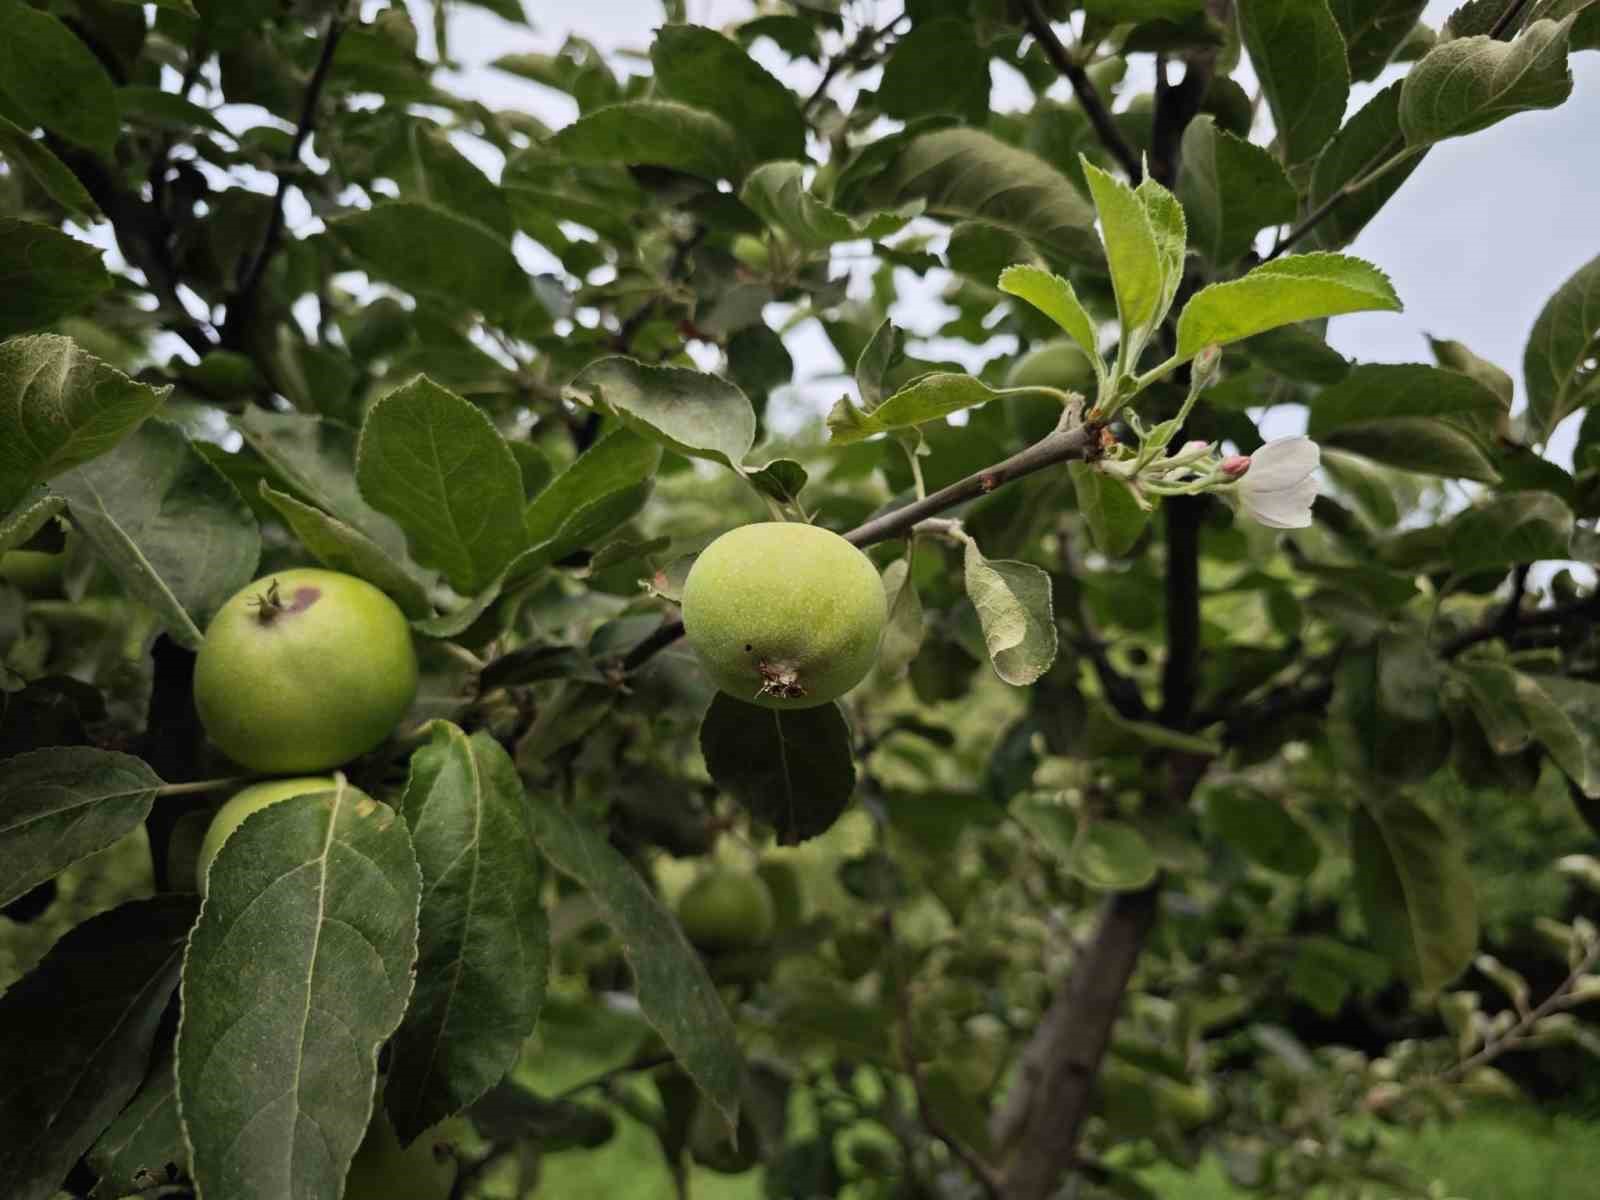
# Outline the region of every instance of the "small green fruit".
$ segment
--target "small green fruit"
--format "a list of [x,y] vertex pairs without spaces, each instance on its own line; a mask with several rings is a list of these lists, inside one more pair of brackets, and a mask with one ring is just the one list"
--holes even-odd
[[397,1136],[381,1106],[381,1097],[346,1179],[344,1200],[446,1200],[453,1188],[458,1166],[452,1143],[466,1127],[462,1118],[452,1118],[422,1133],[407,1147],[402,1150]]
[[[1059,339],[1040,344],[1018,359],[1006,374],[1006,385],[1012,387],[1047,387],[1079,393],[1093,401],[1097,390],[1097,380],[1092,361],[1074,341]],[[1014,430],[1028,444],[1036,443],[1054,430],[1061,419],[1062,406],[1056,399],[1046,394],[1011,396],[1004,401]]]
[[234,761],[258,771],[283,774],[325,771],[369,751],[387,737],[409,707],[417,687],[417,662],[408,623],[398,607],[379,588],[352,576],[320,569],[292,569],[256,581],[228,600],[212,619],[196,661],[194,695],[200,719],[211,739]]
[[887,614],[883,585],[870,559],[843,538],[825,529],[798,523],[772,522],[742,526],[717,538],[697,557],[683,585],[683,616],[687,637],[718,687],[743,700],[776,709],[813,707],[829,702],[855,686],[872,667]]
[[[334,790],[338,784],[331,776],[310,776],[267,781],[247,787],[235,794],[217,812],[206,832],[196,862],[196,877],[201,893],[205,893],[209,868],[223,844],[249,815],[276,802],[296,796]],[[349,789],[360,794],[359,789]]]
[[64,552],[53,553],[25,550],[12,550],[0,555],[0,579],[16,587],[26,595],[36,597],[46,597],[60,594],[66,556]]
[[793,862],[779,858],[767,858],[758,865],[757,874],[766,886],[772,898],[777,929],[784,930],[800,925],[805,919],[806,907],[804,884],[799,870]]
[[714,868],[699,878],[685,891],[678,904],[678,916],[687,938],[700,949],[712,952],[755,948],[765,944],[773,935],[776,919],[772,897],[766,885],[758,876],[723,868]]

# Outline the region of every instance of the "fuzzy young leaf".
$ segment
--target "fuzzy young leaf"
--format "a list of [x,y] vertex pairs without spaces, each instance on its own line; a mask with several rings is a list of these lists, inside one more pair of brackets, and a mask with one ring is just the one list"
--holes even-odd
[[391,555],[360,531],[315,507],[274,489],[263,479],[258,486],[261,498],[275,509],[309,553],[325,567],[364,579],[389,595],[409,619],[425,618],[433,612],[424,586],[409,574]]
[[1204,115],[1191,122],[1183,137],[1183,170],[1178,189],[1195,246],[1214,264],[1225,265],[1235,262],[1249,250],[1257,233],[1263,228],[1293,221],[1299,201],[1294,187],[1277,161],[1262,148],[1217,127],[1212,117]]
[[0,1125],[7,1134],[0,1142],[0,1170],[13,1200],[45,1200],[138,1090],[145,1076],[161,1019],[178,981],[185,941],[199,906],[194,896],[168,895],[123,905],[85,921],[59,939],[35,970],[0,996],[0,1024],[7,1032],[0,1045]]
[[109,451],[165,402],[171,388],[153,388],[131,379],[83,351],[67,337],[48,334],[10,339],[0,344],[0,512],[9,511],[33,485]]
[[400,809],[410,829],[422,880],[416,987],[396,1037],[383,1101],[402,1144],[478,1099],[510,1070],[522,1044],[533,1032],[544,995],[549,962],[548,927],[540,896],[541,871],[522,783],[506,751],[483,731],[469,737],[457,727],[441,721],[433,725],[430,743],[415,752]]
[[1014,265],[1001,272],[998,284],[999,290],[1025,301],[1049,317],[1067,333],[1095,363],[1100,361],[1095,324],[1082,305],[1070,283],[1060,276],[1031,265]]
[[837,445],[851,444],[884,432],[917,426],[1025,389],[994,389],[969,374],[940,372],[924,375],[893,394],[872,410],[863,412],[846,397],[840,399],[826,418],[831,443]]
[[1460,833],[1452,826],[1442,824],[1415,802],[1397,795],[1374,809],[1364,805],[1353,810],[1350,834],[1356,893],[1371,941],[1405,975],[1426,990],[1435,991],[1459,975],[1471,961],[1478,939],[1476,903]]
[[878,211],[857,218],[841,212],[813,196],[805,187],[803,181],[805,165],[799,162],[782,161],[767,163],[754,170],[745,181],[740,192],[741,201],[771,226],[782,231],[800,245],[814,249],[821,249],[838,242],[865,239],[880,239],[899,230],[923,209],[922,200],[912,200],[891,211]]
[[1001,679],[1014,686],[1030,686],[1053,664],[1057,650],[1057,633],[1053,611],[1050,576],[1040,568],[1024,562],[985,559],[972,539],[967,540],[964,555],[964,578],[967,595],[976,608],[990,660]]
[[854,375],[862,400],[862,407],[869,412],[884,402],[888,373],[905,361],[904,332],[886,318],[878,327],[858,356],[854,369]]
[[1085,159],[1080,160],[1098,213],[1125,340],[1136,341],[1165,315],[1162,300],[1167,293],[1167,269],[1147,207],[1135,190]]
[[1349,93],[1350,72],[1344,38],[1325,0],[1241,0],[1239,7],[1240,32],[1262,86],[1278,132],[1280,151],[1288,164],[1300,163],[1317,155],[1340,125]]
[[1139,505],[1127,483],[1111,476],[1088,463],[1074,461],[1067,464],[1077,497],[1078,507],[1089,527],[1096,548],[1108,556],[1119,557],[1128,553],[1137,542],[1150,521],[1150,512]]
[[792,93],[734,41],[713,29],[673,22],[662,27],[650,49],[656,84],[665,97],[713,114],[727,122],[756,161],[804,158],[807,127]]
[[711,779],[741,802],[755,818],[773,827],[781,844],[796,844],[823,833],[833,825],[850,801],[856,781],[848,726],[837,703],[780,711],[752,705],[720,692],[715,697],[700,727],[700,744]]
[[472,594],[491,582],[528,543],[522,521],[523,500],[520,468],[505,442],[484,411],[422,376],[385,396],[369,411],[360,436],[356,458],[356,477],[363,499],[401,525],[418,561],[441,571],[457,592]]
[[180,1109],[198,1191],[246,1200],[338,1194],[372,1112],[379,1048],[397,1028],[412,990],[417,949],[418,869],[405,824],[392,810],[343,787],[281,801],[248,816],[223,845],[209,871],[206,902],[184,960],[177,1074]]
[[569,392],[575,400],[599,411],[613,413],[631,429],[685,455],[709,459],[738,470],[755,440],[756,416],[750,401],[736,386],[716,376],[690,369],[648,365],[617,355],[590,364],[569,384]]
[[1332,254],[1316,253],[1285,257],[1262,264],[1239,279],[1212,285],[1192,296],[1178,320],[1178,355],[1186,361],[1208,345],[1223,345],[1285,324],[1359,311],[1400,311],[1402,306],[1385,274],[1361,259]]
[[131,594],[154,610],[172,637],[187,648],[197,649],[210,614],[254,577],[260,551],[260,532],[254,513],[220,471],[194,449],[187,436],[176,426],[152,419],[119,444],[115,450],[62,476],[54,486],[67,500],[73,523]]
[[1545,305],[1535,323],[1524,352],[1523,371],[1527,390],[1531,440],[1543,443],[1565,416],[1600,400],[1600,370],[1593,365],[1600,356],[1600,256],[1595,257],[1567,279]]
[[634,972],[640,1010],[722,1118],[730,1133],[737,1127],[743,1067],[736,1030],[698,954],[688,943],[678,923],[624,857],[610,845],[603,831],[576,821],[554,796],[536,792],[530,796],[535,840],[552,865],[584,886],[616,933]]
[[634,100],[596,109],[559,131],[546,145],[571,162],[591,166],[642,165],[665,167],[710,180],[741,179],[751,163],[734,127],[716,114],[686,105],[662,100]]
[[1512,41],[1506,43],[1485,35],[1458,38],[1436,45],[1406,76],[1402,84],[1399,107],[1399,123],[1408,144],[1416,147],[1479,131],[1521,111],[1559,106],[1572,92],[1572,78],[1567,64],[1568,38],[1574,16],[1559,21],[1537,20]]

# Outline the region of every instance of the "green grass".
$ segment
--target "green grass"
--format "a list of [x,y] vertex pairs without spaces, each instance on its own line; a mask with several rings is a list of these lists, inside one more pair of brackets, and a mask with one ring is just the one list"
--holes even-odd
[[[1417,1173],[1424,1182],[1439,1181],[1448,1200],[1581,1200],[1600,1195],[1600,1138],[1593,1122],[1565,1116],[1546,1117],[1530,1110],[1505,1108],[1480,1111],[1450,1123],[1432,1126],[1413,1133],[1394,1133],[1393,1158]],[[1145,1173],[1142,1181],[1164,1200],[1246,1200],[1254,1194],[1231,1187],[1216,1159],[1208,1157],[1194,1173],[1167,1167]],[[1386,1200],[1396,1194],[1373,1185],[1362,1200]]]

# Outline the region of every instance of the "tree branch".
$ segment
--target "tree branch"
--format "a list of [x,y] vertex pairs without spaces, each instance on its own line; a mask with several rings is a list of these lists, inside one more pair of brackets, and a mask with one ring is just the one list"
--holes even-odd
[[[1600,615],[1600,587],[1588,596],[1572,601],[1529,612],[1521,611],[1522,590],[1517,587],[1518,580],[1514,579],[1512,596],[1506,607],[1490,619],[1449,639],[1439,649],[1440,658],[1451,659],[1474,645],[1497,638],[1510,641],[1524,631],[1547,626],[1557,626],[1576,621],[1588,622]],[[1518,567],[1521,586],[1525,589],[1527,567]]]
[[[1086,422],[1066,430],[1057,429],[1033,445],[988,468],[975,473],[917,501],[872,518],[844,535],[845,539],[860,548],[909,533],[918,522],[987,493],[1008,482],[1064,462],[1086,458],[1098,452],[1101,423]],[[681,619],[665,623],[637,645],[621,660],[624,672],[634,671],[683,634]]]
[[1200,521],[1205,500],[1199,497],[1172,497],[1165,504],[1167,557],[1165,584],[1166,599],[1167,645],[1162,682],[1161,722],[1176,729],[1187,726],[1196,698],[1200,628],[1198,558]]
[[801,115],[809,117],[812,111],[825,95],[828,87],[844,68],[861,64],[866,59],[877,42],[890,33],[907,15],[903,13],[883,26],[876,28],[866,27],[843,53],[830,59],[821,79],[813,91],[802,104]]
[[229,302],[224,338],[231,346],[241,344],[247,334],[259,305],[259,293],[267,268],[281,241],[285,224],[285,202],[295,167],[314,128],[317,105],[330,71],[337,47],[344,29],[343,15],[337,11],[329,19],[321,52],[306,90],[287,162],[279,175],[274,201],[262,242]]
[[1019,0],[1028,29],[1049,59],[1067,80],[1102,144],[1136,184],[1143,178],[1141,162],[1122,134],[1082,66],[1075,62],[1056,34],[1038,0]]

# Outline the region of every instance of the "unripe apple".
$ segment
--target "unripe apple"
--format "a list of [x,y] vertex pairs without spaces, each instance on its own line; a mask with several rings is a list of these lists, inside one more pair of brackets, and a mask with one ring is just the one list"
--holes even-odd
[[[1009,369],[1005,382],[1008,387],[1047,387],[1080,393],[1092,402],[1096,395],[1097,379],[1093,364],[1086,353],[1073,341],[1064,338],[1048,341],[1036,346],[1017,360]],[[1004,401],[1011,416],[1014,429],[1029,443],[1036,442],[1053,431],[1060,419],[1062,410],[1060,403],[1046,394],[1031,396],[1013,396]]]
[[[249,815],[274,803],[296,796],[332,791],[338,786],[332,776],[309,776],[267,781],[244,788],[222,805],[211,822],[202,841],[195,868],[200,893],[205,894],[209,868],[224,843]],[[362,796],[359,789],[348,789]]]
[[453,1188],[458,1166],[452,1144],[466,1127],[463,1118],[451,1118],[422,1133],[403,1150],[386,1114],[381,1107],[381,1095],[365,1136],[353,1160],[346,1181],[344,1200],[446,1200]]
[[778,709],[811,707],[829,702],[855,686],[873,666],[887,613],[882,583],[869,558],[843,538],[827,530],[800,523],[772,522],[741,526],[717,538],[696,559],[682,588],[683,618],[687,636],[717,686],[747,702]]
[[678,917],[688,939],[700,949],[715,952],[759,947],[771,939],[776,921],[772,897],[766,885],[758,876],[720,867],[712,869],[700,877],[685,891],[678,904]]

